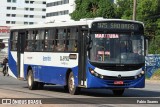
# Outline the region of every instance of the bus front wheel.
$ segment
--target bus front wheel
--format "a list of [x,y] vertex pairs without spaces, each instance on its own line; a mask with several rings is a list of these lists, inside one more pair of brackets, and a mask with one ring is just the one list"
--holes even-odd
[[75,81],[74,76],[72,71],[69,75],[68,82],[68,89],[70,94],[74,95],[79,94],[80,90],[80,88],[75,86],[75,82],[74,79]]
[[124,91],[124,89],[114,89],[116,90],[112,90],[114,95],[121,96],[123,95]]
[[32,90],[33,90],[38,88],[38,84],[35,80],[34,82],[34,78],[33,71],[31,70],[29,70],[27,78],[28,86],[29,89]]

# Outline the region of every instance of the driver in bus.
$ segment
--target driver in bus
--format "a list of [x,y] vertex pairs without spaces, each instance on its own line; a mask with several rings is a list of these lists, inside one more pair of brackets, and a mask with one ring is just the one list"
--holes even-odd
[[121,53],[126,53],[127,51],[127,46],[125,42],[121,42]]

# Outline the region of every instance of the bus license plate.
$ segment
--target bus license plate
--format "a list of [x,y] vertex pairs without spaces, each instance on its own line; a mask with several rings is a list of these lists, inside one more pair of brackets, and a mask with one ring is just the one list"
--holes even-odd
[[125,83],[122,81],[114,81],[114,85],[123,85]]

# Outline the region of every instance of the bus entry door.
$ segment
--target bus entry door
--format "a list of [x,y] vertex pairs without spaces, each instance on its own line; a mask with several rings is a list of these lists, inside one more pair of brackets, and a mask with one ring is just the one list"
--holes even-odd
[[86,58],[87,52],[86,41],[86,37],[88,33],[88,30],[79,28],[78,45],[79,43],[78,47],[79,51],[78,49],[79,55],[79,59],[78,64],[79,62],[78,66],[79,64],[78,69],[78,83],[80,87],[85,87],[86,85]]
[[18,77],[16,78],[24,78],[24,64],[23,63],[24,59],[23,54],[24,56],[24,44],[25,32],[19,32],[18,34],[17,47],[17,69]]

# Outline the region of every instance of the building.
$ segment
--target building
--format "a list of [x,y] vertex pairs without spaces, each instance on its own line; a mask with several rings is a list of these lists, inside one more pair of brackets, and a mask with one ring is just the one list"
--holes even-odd
[[46,10],[46,0],[1,0],[0,7],[0,40],[6,43],[6,48],[4,50],[0,50],[7,52],[8,40],[7,40],[9,37],[9,27],[17,25],[23,25],[36,24],[41,22],[45,22]]
[[0,18],[1,16],[0,22],[0,26],[12,26],[16,24],[16,25],[31,24],[35,24],[39,22],[44,21],[46,14],[46,0],[1,0],[0,7]]
[[64,21],[69,20],[71,19],[69,15],[71,13],[75,10],[75,3],[74,1],[76,0],[47,0],[46,11],[46,22],[54,22],[55,20],[58,21]]
[[[76,4],[75,5],[75,0],[47,0],[46,11],[46,22],[62,21],[72,20],[70,19],[72,18],[68,15],[71,13],[75,10]],[[111,2],[116,3],[116,0],[111,0]]]

